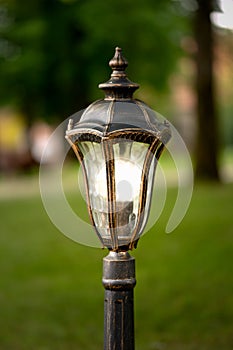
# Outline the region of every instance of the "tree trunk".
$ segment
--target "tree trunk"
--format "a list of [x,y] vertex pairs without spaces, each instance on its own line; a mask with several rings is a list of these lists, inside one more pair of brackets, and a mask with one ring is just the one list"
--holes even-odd
[[198,0],[198,9],[196,12],[194,22],[194,30],[197,47],[196,65],[197,71],[196,90],[197,88],[197,106],[198,128],[196,151],[196,176],[198,179],[215,180],[219,181],[218,160],[217,162],[218,156],[219,136],[217,119],[216,102],[214,94],[213,59],[213,40],[214,35],[210,17],[213,7],[213,0]]

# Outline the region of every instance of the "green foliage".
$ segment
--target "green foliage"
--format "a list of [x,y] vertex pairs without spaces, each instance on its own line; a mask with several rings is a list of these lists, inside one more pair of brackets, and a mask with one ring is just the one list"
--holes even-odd
[[0,26],[0,84],[1,104],[9,102],[16,104],[31,118],[40,117],[58,117],[62,118],[84,107],[92,100],[103,95],[97,88],[98,83],[108,79],[110,71],[107,65],[108,61],[113,55],[115,46],[121,46],[130,63],[129,74],[133,80],[146,85],[153,86],[159,90],[166,88],[168,78],[174,68],[177,59],[181,53],[180,46],[180,40],[186,27],[186,19],[180,15],[178,3],[168,0],[122,1],[106,0],[65,0],[35,0],[30,2],[11,0],[5,0],[0,6],[1,17]]

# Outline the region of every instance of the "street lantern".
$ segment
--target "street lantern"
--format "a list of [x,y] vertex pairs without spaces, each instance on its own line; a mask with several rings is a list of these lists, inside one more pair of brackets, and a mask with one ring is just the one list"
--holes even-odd
[[117,47],[113,59],[108,62],[113,71],[110,80],[98,86],[105,92],[105,98],[95,102],[85,109],[80,119],[76,124],[70,119],[66,133],[66,138],[71,145],[82,167],[84,177],[89,215],[93,226],[103,247],[109,248],[110,253],[104,260],[103,282],[105,289],[105,350],[134,349],[133,300],[133,289],[135,285],[135,275],[134,258],[129,255],[128,251],[136,247],[147,221],[149,213],[156,165],[161,153],[171,136],[168,123],[159,121],[154,111],[141,101],[133,99],[133,93],[139,86],[128,79],[125,72],[128,63],[122,55],[121,49]]

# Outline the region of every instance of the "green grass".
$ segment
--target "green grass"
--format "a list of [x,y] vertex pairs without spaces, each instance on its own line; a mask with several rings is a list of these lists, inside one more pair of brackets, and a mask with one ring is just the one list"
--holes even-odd
[[[200,185],[195,189],[191,205],[185,218],[176,231],[168,235],[163,232],[177,191],[169,190],[168,203],[162,216],[154,228],[142,238],[137,249],[132,254],[136,257],[137,275],[137,285],[135,289],[135,312],[136,350],[229,350],[233,348],[233,184],[226,185]],[[42,206],[39,195],[27,197],[11,198],[0,201],[1,228],[0,243],[0,350],[73,350],[94,350],[103,348],[103,288],[101,284],[102,266],[102,257],[108,252],[82,246],[73,242],[58,232],[49,220]],[[75,204],[74,193],[72,199]]]

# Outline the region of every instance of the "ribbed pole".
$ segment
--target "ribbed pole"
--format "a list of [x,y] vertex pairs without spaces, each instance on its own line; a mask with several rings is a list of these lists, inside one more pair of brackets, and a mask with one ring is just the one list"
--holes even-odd
[[135,259],[130,256],[128,252],[110,252],[108,256],[103,259],[103,284],[105,288],[104,320],[104,350],[134,350],[134,304],[133,289],[136,283],[135,276]]

